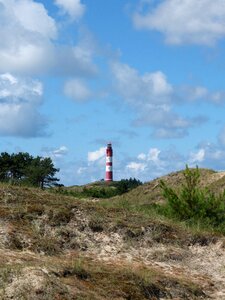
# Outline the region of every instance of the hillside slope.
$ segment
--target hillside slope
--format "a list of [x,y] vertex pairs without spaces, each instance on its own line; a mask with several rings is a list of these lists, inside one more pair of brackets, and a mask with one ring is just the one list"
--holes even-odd
[[[184,182],[183,172],[183,171],[174,172],[167,175],[153,180],[138,187],[122,196],[124,199],[128,199],[132,200],[141,204],[152,202],[159,202],[164,200],[161,194],[161,190],[159,184],[161,180],[165,181],[168,185],[178,190]],[[207,188],[212,191],[217,192],[222,192],[225,188],[225,172],[216,172],[212,170],[208,169],[199,169],[200,173],[200,186]]]
[[[159,192],[155,186],[158,181],[153,181],[121,197],[97,202],[87,199],[78,199],[30,188],[0,185],[0,299],[30,299],[34,300],[43,299],[47,300],[54,299],[58,300],[69,299],[165,299],[225,299],[225,279],[224,275],[225,263],[225,244],[224,237],[210,233],[189,229],[182,225],[165,219],[155,214],[146,214],[141,210],[132,210],[132,203],[137,201],[140,207],[158,199]],[[222,177],[213,171],[203,170],[204,181],[208,185],[220,189],[223,184]],[[179,184],[180,172],[163,177],[169,182]]]

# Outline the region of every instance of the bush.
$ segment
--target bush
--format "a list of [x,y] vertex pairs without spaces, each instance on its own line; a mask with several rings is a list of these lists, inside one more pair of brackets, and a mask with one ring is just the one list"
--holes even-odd
[[121,195],[135,188],[140,185],[142,185],[141,181],[134,178],[129,178],[131,179],[121,179],[120,181],[114,182],[109,185],[108,184],[102,185],[98,185],[90,187],[88,186],[84,186],[83,189],[79,189],[70,190],[59,187],[58,189],[53,189],[50,191],[65,195],[69,196],[73,196],[79,198],[94,198],[105,199],[113,197],[119,195]]
[[109,198],[114,196],[118,194],[117,193],[116,189],[96,187],[86,188],[85,186],[82,192],[83,196],[85,197],[102,198]]
[[206,189],[199,188],[200,174],[198,168],[194,169],[189,169],[187,165],[184,174],[184,183],[181,188],[178,192],[169,186],[163,181],[160,182],[160,186],[162,190],[162,193],[167,202],[165,206],[160,208],[159,210],[168,216],[174,217],[182,221],[186,221],[190,220],[195,222],[199,221],[203,223],[214,227],[223,231],[225,231],[225,192],[219,195],[218,196],[211,192]]
[[91,276],[87,271],[85,268],[84,263],[82,259],[78,259],[71,265],[73,266],[67,267],[65,268],[62,275],[63,275],[63,277],[75,276],[79,279],[82,280],[86,280]]
[[118,194],[120,195],[125,193],[139,186],[140,185],[142,185],[142,182],[141,181],[134,178],[129,178],[131,179],[122,179],[116,183],[117,191]]

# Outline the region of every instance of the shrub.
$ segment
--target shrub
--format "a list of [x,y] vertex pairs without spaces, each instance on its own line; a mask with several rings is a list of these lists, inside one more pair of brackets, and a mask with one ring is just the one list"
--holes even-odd
[[38,235],[35,239],[34,243],[31,248],[31,250],[32,250],[39,253],[43,253],[46,255],[50,255],[50,256],[59,254],[61,251],[59,244],[59,241],[55,238],[57,237],[49,236],[44,236]]
[[79,189],[70,190],[62,188],[54,189],[50,191],[69,196],[73,196],[79,198],[92,198],[105,199],[113,197],[119,195],[121,195],[135,188],[140,185],[142,185],[141,181],[134,178],[129,178],[131,179],[122,179],[109,185],[107,183],[104,187],[104,185],[99,185],[88,187],[90,186],[84,186],[83,189]]
[[71,267],[66,267],[63,271],[62,277],[76,276],[78,279],[82,280],[86,280],[91,276],[87,271],[85,268],[84,263],[82,259],[78,259],[74,261],[74,262]]
[[200,221],[205,224],[215,227],[225,232],[225,192],[219,195],[218,196],[211,192],[206,189],[199,188],[200,174],[198,168],[194,169],[189,169],[187,165],[184,174],[184,183],[179,191],[177,191],[169,186],[163,181],[160,182],[160,186],[162,190],[162,194],[167,201],[164,207],[159,208],[160,211],[169,216],[171,216],[183,221],[191,220],[192,221]]
[[140,185],[142,185],[142,182],[141,181],[134,178],[129,178],[131,179],[122,179],[119,181],[118,181],[116,185],[117,189],[117,193],[120,195],[125,193],[139,186]]
[[49,220],[51,225],[56,226],[65,225],[70,222],[71,218],[73,217],[73,213],[71,209],[67,207],[61,207],[63,208],[53,209],[55,210],[50,210],[48,214]]
[[104,225],[102,219],[97,217],[93,217],[89,222],[89,224],[88,224],[90,228],[93,232],[102,232],[104,229]]

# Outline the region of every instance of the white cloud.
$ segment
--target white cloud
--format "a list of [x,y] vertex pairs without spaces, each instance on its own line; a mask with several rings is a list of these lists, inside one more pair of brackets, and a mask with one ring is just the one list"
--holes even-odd
[[190,163],[192,163],[203,162],[205,158],[205,149],[199,149],[198,151],[194,153],[192,151],[190,154],[190,160],[189,158]]
[[51,41],[57,37],[57,27],[54,19],[49,16],[43,4],[35,2],[31,0],[0,0],[0,38],[1,42],[0,49],[0,59],[1,63],[0,68],[0,72],[30,72],[38,70],[46,64],[48,65],[48,59],[51,59],[52,44]]
[[41,82],[34,80],[26,79],[15,77],[8,73],[0,75],[0,134],[3,135],[21,136],[25,137],[36,136],[44,134],[43,130],[46,124],[46,119],[37,111],[42,102],[43,88]]
[[71,17],[76,20],[81,18],[83,15],[85,11],[85,5],[82,4],[80,0],[55,0],[55,4],[60,8],[64,11],[63,12],[67,14]]
[[59,158],[57,157],[61,157],[67,154],[68,152],[68,148],[65,146],[60,146],[59,148],[52,151],[52,154],[53,156]]
[[111,65],[115,87],[122,99],[124,99],[135,111],[137,115],[134,125],[138,126],[149,125],[153,127],[154,129],[152,136],[159,138],[180,138],[188,134],[187,129],[200,124],[206,120],[202,117],[188,118],[179,115],[173,111],[173,106],[176,101],[177,103],[177,88],[174,88],[168,81],[165,74],[160,71],[140,75],[138,71],[125,64],[116,62]]
[[126,168],[131,170],[135,172],[143,171],[145,169],[146,165],[146,164],[143,163],[131,162],[126,166]]
[[159,156],[161,152],[162,151],[157,148],[150,148],[148,152],[149,153],[140,153],[137,157],[138,160],[141,160],[145,162],[145,165],[144,163],[142,164],[146,167],[149,163],[153,164],[152,163],[160,167],[162,162],[161,161]]
[[7,81],[12,85],[16,84],[17,82],[18,84],[18,81],[14,76],[9,73],[4,73],[6,74],[1,74],[0,76],[1,80]]
[[105,151],[106,151],[105,147],[101,147],[100,149],[92,152],[88,152],[88,162],[93,162],[97,161],[105,156]]
[[84,101],[90,98],[91,94],[90,90],[89,89],[83,81],[79,79],[71,79],[66,82],[64,88],[64,92],[66,96],[75,100],[82,101]]
[[157,163],[159,160],[159,155],[161,152],[162,151],[157,148],[150,148],[148,153],[147,154],[143,153],[141,153],[136,157],[140,160],[147,161],[152,161]]
[[149,0],[149,6],[146,10],[146,1],[144,1],[145,5],[139,7],[139,10],[134,13],[133,17],[133,21],[136,28],[141,29],[156,30],[162,32],[165,36],[166,42],[172,44],[195,44],[212,45],[220,39],[225,38],[225,9],[224,0],[198,0],[200,1],[192,0],[164,0],[159,2],[159,4],[155,6]]
[[23,28],[29,32],[38,33],[42,36],[48,38],[54,39],[57,35],[57,31],[56,24],[53,18],[49,16],[43,4],[35,2],[31,0],[0,0],[5,5],[7,10],[8,10],[9,14],[13,14],[15,18],[15,22]]
[[188,99],[193,100],[197,100],[199,99],[208,97],[209,92],[208,92],[207,88],[200,86],[196,86],[198,87],[189,88],[191,87],[187,88],[186,89],[187,93],[188,91]]
[[142,153],[141,152],[138,156],[138,159],[141,160],[146,160],[146,154]]
[[218,91],[209,91],[206,87],[202,86],[182,86],[184,87],[180,87],[177,91],[177,93],[180,98],[181,99],[191,102],[202,101],[207,102],[205,101],[211,102],[215,104],[221,104],[225,102],[225,92],[224,90]]
[[215,144],[207,142],[203,143],[201,143],[197,148],[198,150],[194,152],[195,151],[190,151],[188,162],[194,165],[196,164],[200,167],[209,168],[216,170],[225,170],[225,153],[224,146],[219,143]]
[[146,106],[150,105],[152,102],[156,104],[166,103],[170,98],[172,94],[173,90],[172,86],[168,83],[165,74],[159,71],[152,73],[147,73],[142,76],[136,70],[132,68],[128,65],[116,62],[112,64],[112,71],[115,78],[117,87],[120,92],[125,99],[129,102],[133,104],[134,102],[138,105],[144,101]]
[[44,154],[44,156],[51,157],[54,161],[58,161],[60,160],[68,154],[68,149],[67,147],[63,145],[58,148],[54,149],[55,148],[43,148],[42,151]]
[[225,101],[225,92],[223,91],[219,91],[212,93],[211,98],[214,103],[219,103],[217,104],[224,103]]
[[86,172],[88,168],[86,167],[80,167],[79,169],[78,167],[77,174],[82,174]]
[[[15,77],[9,73],[4,73],[6,74],[0,74],[0,93],[1,101],[8,97],[15,101],[16,102],[21,101],[21,97],[24,101],[26,100],[27,102],[32,101],[36,100],[35,101],[39,102],[41,101],[41,97],[43,94],[43,87],[41,82],[37,80],[25,79],[20,79]],[[30,96],[32,95],[33,96],[32,100],[31,100]]]
[[159,149],[155,148],[151,148],[149,151],[148,156],[148,160],[152,161],[156,163],[159,161],[159,155],[161,151]]
[[63,181],[68,185],[81,184],[88,183],[105,178],[105,154],[106,148],[102,147],[97,150],[88,152],[87,156],[87,160],[83,161],[82,160],[72,161],[65,161],[64,157],[60,160],[56,160],[60,168],[60,174]]
[[[126,176],[129,176],[127,177],[136,176],[140,177],[146,176],[147,173],[150,172],[152,173],[152,169],[154,169],[154,173],[161,172],[163,168],[164,162],[160,160],[159,155],[162,151],[157,148],[150,148],[148,152],[146,153],[140,153],[137,157],[137,161],[133,160],[133,161],[127,163],[126,168],[126,170],[129,170],[130,174]],[[141,160],[142,162],[139,161]]]
[[[121,162],[119,172],[117,169],[116,172],[123,178],[136,177],[143,181],[148,181],[155,178],[166,174],[172,171],[179,170],[184,168],[187,161],[185,157],[177,153],[175,149],[162,150],[157,148],[150,148],[148,152],[139,154],[136,159],[132,159],[132,161]],[[125,168],[123,167],[125,163]]]
[[54,19],[49,15],[43,4],[30,0],[0,0],[0,62],[0,72],[4,73],[8,72],[26,75],[40,74],[44,73],[58,75],[77,75],[93,75],[96,71],[96,67],[92,60],[94,50],[88,34],[82,33],[82,38],[77,45],[64,45],[57,42],[58,36],[58,25]]

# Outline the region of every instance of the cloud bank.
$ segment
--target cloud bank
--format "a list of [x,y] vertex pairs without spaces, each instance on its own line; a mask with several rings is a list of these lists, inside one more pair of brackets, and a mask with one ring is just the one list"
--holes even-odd
[[9,73],[5,73],[0,75],[0,134],[4,135],[26,137],[32,137],[41,135],[45,134],[45,128],[47,124],[46,118],[39,113],[39,108],[42,103],[43,88],[40,81],[16,77]]
[[[111,66],[112,73],[114,80],[114,86],[121,99],[125,100],[128,105],[135,110],[137,117],[133,124],[137,126],[149,126],[153,127],[153,131],[152,135],[156,138],[180,138],[186,136],[190,128],[204,123],[207,119],[203,116],[197,116],[192,118],[179,115],[178,113],[174,112],[174,104],[177,104],[178,98],[179,97],[181,103],[185,101],[185,93],[180,91],[177,87],[172,86],[168,81],[166,75],[160,71],[140,75],[137,70],[129,66],[129,65],[118,62],[114,62]],[[196,95],[196,99],[200,100],[200,95]]]
[[[0,0],[0,38],[1,42],[0,47],[0,72],[4,73],[9,72],[15,74],[35,75],[52,74],[60,76],[70,75],[91,76],[96,73],[96,66],[92,61],[93,51],[88,44],[86,37],[75,45],[65,45],[57,42],[59,37],[58,29],[58,25],[55,20],[48,13],[43,4],[30,0]],[[79,1],[68,1],[58,1],[57,3],[63,6],[69,12],[75,14],[82,6]]]
[[225,9],[224,0],[198,0],[200,1],[192,0],[165,0],[161,1],[156,1],[156,5],[154,5],[154,1],[141,1],[139,8],[133,15],[133,21],[136,28],[139,29],[156,30],[162,33],[165,37],[165,41],[170,44],[179,45],[184,44],[213,45],[219,40],[225,37]]
[[85,5],[82,4],[80,0],[55,0],[55,4],[61,9],[62,9],[63,13],[65,13],[69,15],[72,19],[76,20],[80,19],[83,15],[85,11]]

